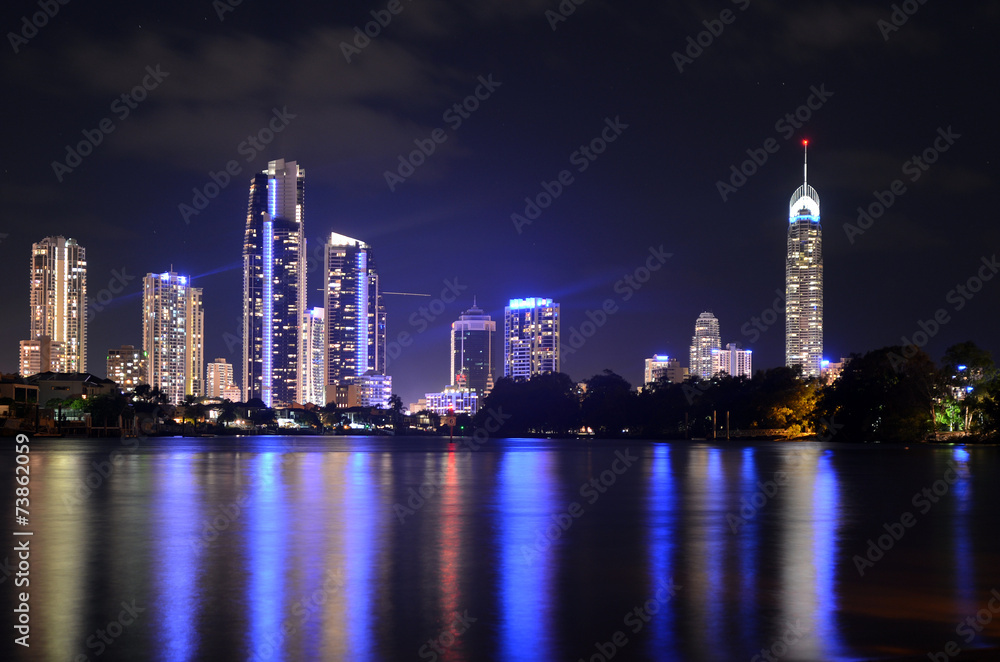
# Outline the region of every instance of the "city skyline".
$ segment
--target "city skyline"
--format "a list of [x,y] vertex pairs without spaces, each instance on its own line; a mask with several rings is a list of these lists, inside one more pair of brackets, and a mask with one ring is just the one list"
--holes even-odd
[[[891,24],[891,8],[879,2],[727,5],[736,19],[717,36],[706,30],[721,10],[696,3],[612,6],[583,4],[552,28],[549,2],[519,1],[460,7],[414,2],[349,62],[341,49],[371,17],[365,7],[296,5],[281,12],[243,2],[221,20],[211,6],[134,7],[129,13],[101,13],[71,3],[0,64],[12,96],[9,146],[18,163],[4,170],[0,197],[12,221],[0,229],[0,287],[14,314],[0,329],[0,370],[18,371],[18,343],[26,338],[24,258],[33,242],[62,233],[88,248],[88,367],[100,371],[107,348],[140,343],[141,276],[171,262],[206,292],[206,355],[242,363],[242,234],[250,179],[278,158],[294,158],[309,169],[305,308],[322,306],[323,245],[329,231],[360,238],[375,248],[385,289],[430,297],[386,296],[388,370],[405,402],[439,389],[450,324],[474,298],[497,321],[510,297],[539,292],[560,302],[565,335],[605,316],[593,335],[560,364],[576,380],[611,369],[635,385],[643,379],[641,359],[659,352],[683,357],[696,315],[713,309],[728,330],[725,338],[753,351],[757,369],[785,364],[783,315],[788,195],[802,183],[800,140],[810,139],[810,181],[823,193],[824,351],[828,360],[916,338],[933,358],[958,341],[973,340],[1000,356],[992,319],[1000,301],[996,280],[974,281],[1000,241],[991,210],[997,128],[966,63],[995,67],[988,36],[998,20],[995,4],[923,5],[901,25]],[[420,312],[450,283],[461,295],[436,314]],[[11,5],[5,23],[15,32],[27,10]],[[646,272],[650,248],[668,255],[656,271]],[[947,324],[930,325],[939,309],[948,312]]]

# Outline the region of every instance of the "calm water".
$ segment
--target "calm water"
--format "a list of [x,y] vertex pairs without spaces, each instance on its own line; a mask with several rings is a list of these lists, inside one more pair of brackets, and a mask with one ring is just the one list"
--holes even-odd
[[[997,528],[998,468],[995,448],[842,446],[801,443],[677,443],[491,440],[472,453],[460,443],[426,438],[256,437],[233,439],[153,439],[134,449],[113,440],[39,440],[31,441],[30,650],[12,644],[11,613],[16,606],[14,541],[3,545],[4,649],[31,660],[581,660],[749,660],[764,648],[783,660],[854,660],[941,651],[950,640],[968,649],[995,646],[1000,639],[1000,619],[989,621],[969,644],[955,632],[962,620],[988,607],[991,589],[1000,589],[1000,535]],[[860,572],[854,557],[909,512],[882,557]],[[13,522],[14,458],[10,449],[1,457],[7,531],[26,529]],[[124,451],[106,466],[112,448]]]

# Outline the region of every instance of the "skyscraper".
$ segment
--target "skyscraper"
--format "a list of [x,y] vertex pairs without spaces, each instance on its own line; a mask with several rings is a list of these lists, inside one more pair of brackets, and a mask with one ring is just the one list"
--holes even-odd
[[541,298],[510,299],[505,311],[504,344],[504,376],[516,379],[528,379],[534,375],[549,372],[560,372],[560,306],[551,299]]
[[473,307],[464,313],[451,325],[450,382],[451,386],[463,386],[474,391],[482,397],[486,392],[493,373],[493,339],[497,324],[474,303]]
[[201,289],[190,287],[188,278],[170,271],[159,274],[147,274],[144,280],[143,315],[143,348],[146,355],[148,383],[165,393],[169,403],[181,403],[186,395],[200,396],[204,394],[204,323]]
[[327,404],[325,394],[325,356],[326,352],[325,337],[324,308],[314,308],[303,313],[302,331],[304,335],[304,341],[303,345],[306,358],[306,365],[301,377],[304,381],[302,388],[304,395],[302,403],[310,403],[323,406]]
[[819,377],[821,370],[823,339],[823,275],[822,234],[820,222],[820,203],[818,193],[807,182],[807,141],[804,140],[804,182],[791,197],[789,205],[789,225],[787,239],[786,278],[786,365],[790,367],[801,364],[803,377]]
[[719,322],[713,313],[707,311],[700,314],[695,324],[695,330],[690,349],[690,374],[698,376],[703,379],[710,379],[713,374],[712,356],[713,350],[720,350],[721,344]]
[[300,326],[306,303],[306,242],[303,230],[305,172],[293,161],[277,160],[269,162],[267,170],[255,175],[251,181],[244,242],[243,379],[247,399],[260,398],[267,405],[285,405],[303,401],[304,339]]
[[369,245],[361,241],[332,232],[325,251],[325,265],[324,308],[326,339],[325,370],[326,402],[333,402],[336,385],[345,385],[367,374],[385,375],[386,317],[378,275]]
[[29,275],[30,339],[21,342],[21,372],[24,377],[37,372],[86,372],[87,332],[87,266],[85,249],[77,244],[76,239],[53,236],[33,244]]

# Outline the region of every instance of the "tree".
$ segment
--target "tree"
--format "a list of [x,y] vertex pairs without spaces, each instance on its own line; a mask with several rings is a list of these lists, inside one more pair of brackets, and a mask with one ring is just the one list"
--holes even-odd
[[389,399],[389,404],[391,412],[391,417],[393,428],[394,430],[398,430],[401,424],[403,403],[401,398],[397,394],[393,393]]
[[547,373],[533,376],[528,380],[515,380],[506,377],[498,380],[474,419],[476,427],[484,427],[492,411],[498,411],[507,416],[502,425],[502,436],[514,436],[528,434],[562,434],[579,429],[579,403],[575,391],[575,385],[567,374],[561,373]]
[[580,415],[583,425],[590,427],[599,436],[619,437],[625,429],[630,427],[636,412],[636,397],[631,389],[631,385],[623,378],[607,368],[603,373],[586,380],[586,393],[580,405]]
[[979,429],[983,427],[982,415],[989,395],[984,386],[994,380],[997,370],[990,353],[978,347],[971,340],[951,346],[947,349],[942,360],[941,381],[944,388],[944,399],[958,403],[963,413],[962,429],[968,432],[975,431],[974,421],[978,423]]
[[236,405],[228,399],[221,404],[219,414],[217,418],[218,422],[223,424],[224,428],[228,426],[228,424],[236,420]]
[[923,439],[932,428],[931,409],[933,386],[936,370],[932,360],[921,350],[894,346],[872,351],[861,356],[854,354],[838,380],[824,390],[820,408],[821,414],[838,425],[836,439],[844,441],[870,441],[911,442]]

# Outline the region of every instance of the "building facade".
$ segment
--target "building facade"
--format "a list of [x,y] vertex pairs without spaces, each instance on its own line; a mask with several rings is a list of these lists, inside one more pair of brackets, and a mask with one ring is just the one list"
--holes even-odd
[[530,379],[533,375],[560,371],[560,306],[551,299],[543,298],[510,299],[505,311],[504,340],[504,376],[516,379]]
[[653,357],[645,359],[644,374],[644,384],[652,383],[664,378],[671,383],[682,383],[688,374],[688,369],[681,366],[679,360],[665,355],[654,355]]
[[[226,399],[228,395],[232,395],[232,390],[235,386],[234,377],[234,366],[228,362],[225,358],[216,358],[213,362],[206,363],[205,378],[205,384],[206,386],[204,395],[208,397]],[[235,401],[243,399],[238,396],[235,399],[230,397],[228,399]]]
[[54,371],[70,373],[87,371],[87,272],[86,251],[75,239],[52,235],[32,245],[29,274],[30,333],[28,340],[21,343],[21,369],[23,377],[36,372]]
[[473,307],[464,313],[451,325],[450,378],[450,386],[469,388],[481,396],[486,394],[491,383],[493,372],[493,341],[497,324],[474,303]]
[[305,171],[294,162],[279,159],[269,162],[267,170],[255,175],[251,181],[244,240],[243,383],[247,399],[259,398],[268,406],[286,406],[303,400],[304,338],[300,328],[306,300],[306,242],[304,232],[304,187]]
[[[786,366],[800,365],[804,377],[819,377],[822,370],[823,330],[823,272],[822,231],[820,223],[820,203],[818,193],[807,182],[807,157],[804,161],[804,181],[791,197],[789,204],[789,223],[787,239],[786,274]],[[807,150],[807,140],[803,146]]]
[[392,393],[392,377],[381,374],[368,374],[362,376],[354,377],[348,385],[357,387],[357,398],[358,406],[376,409],[389,409],[391,404],[390,400]]
[[60,367],[65,367],[65,343],[53,341],[49,336],[45,335],[36,339],[20,341],[20,357],[19,372],[22,376],[26,376],[49,371],[59,371]]
[[728,343],[725,349],[714,350],[712,355],[713,365],[713,375],[723,373],[736,377],[744,376],[748,378],[752,377],[752,350],[742,350],[734,343]]
[[478,411],[480,395],[473,389],[461,387],[448,386],[441,393],[429,393],[425,394],[426,409],[440,415],[457,414],[466,414],[473,415]]
[[119,348],[109,349],[107,353],[107,378],[112,380],[125,390],[132,390],[138,385],[148,383],[145,368],[146,364],[144,351],[131,345],[123,345]]
[[204,396],[204,319],[202,307],[202,289],[190,287],[188,278],[172,272],[158,274],[147,274],[144,280],[143,315],[143,349],[146,355],[148,383],[164,392],[170,404],[182,403],[185,395]]
[[386,316],[378,275],[369,245],[361,241],[332,232],[325,250],[324,317],[326,339],[325,344],[325,385],[328,399],[336,387],[368,374],[385,376],[386,367]]
[[714,373],[713,366],[713,351],[721,349],[721,340],[719,322],[713,313],[707,311],[700,314],[695,324],[695,329],[690,348],[690,375],[696,375],[702,379],[710,379]]

